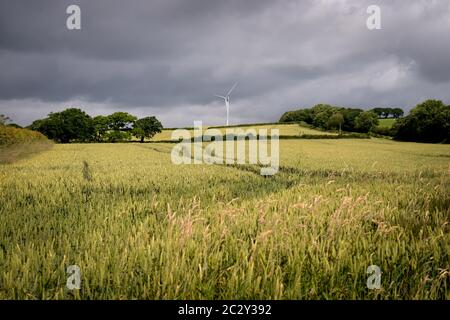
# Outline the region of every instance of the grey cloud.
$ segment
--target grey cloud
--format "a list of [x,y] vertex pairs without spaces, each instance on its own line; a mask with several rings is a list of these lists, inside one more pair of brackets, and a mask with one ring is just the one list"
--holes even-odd
[[[239,84],[232,98],[232,118],[234,122],[272,121],[285,111],[298,106],[306,107],[319,102],[368,108],[380,105],[410,107],[424,99],[434,97],[449,101],[450,95],[446,90],[450,81],[450,42],[446,41],[450,30],[450,4],[446,1],[423,0],[409,1],[390,0],[378,1],[382,9],[382,30],[370,31],[365,26],[367,6],[374,1],[344,1],[194,0],[67,1],[53,0],[28,1],[20,0],[3,0],[0,5],[0,109],[20,122],[26,123],[50,110],[60,109],[76,100],[92,114],[120,109],[164,117],[166,125],[191,125],[194,118],[201,118],[211,122],[221,122],[220,104],[212,95],[224,93],[236,80]],[[66,6],[78,3],[82,10],[82,31],[69,31],[65,29]],[[38,107],[28,108],[34,101]]]

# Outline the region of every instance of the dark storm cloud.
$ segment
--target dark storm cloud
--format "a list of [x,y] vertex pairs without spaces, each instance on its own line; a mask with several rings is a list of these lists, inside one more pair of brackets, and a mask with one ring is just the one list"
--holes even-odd
[[[154,114],[164,119],[166,125],[190,125],[195,118],[213,123],[222,121],[223,106],[212,95],[225,93],[236,80],[239,84],[232,98],[232,117],[235,122],[273,121],[287,109],[319,103],[328,103],[366,108],[385,105],[409,108],[424,99],[434,97],[450,102],[450,42],[446,41],[450,30],[450,4],[446,1],[423,0],[409,1],[337,1],[311,0],[307,1],[215,0],[129,0],[37,1],[1,0],[0,8],[0,111],[25,124],[52,111],[76,104],[93,114],[125,110],[141,115]],[[82,31],[66,30],[66,7],[71,4],[79,4],[82,11]],[[382,10],[382,30],[370,31],[366,29],[366,9],[369,4],[379,4]]]

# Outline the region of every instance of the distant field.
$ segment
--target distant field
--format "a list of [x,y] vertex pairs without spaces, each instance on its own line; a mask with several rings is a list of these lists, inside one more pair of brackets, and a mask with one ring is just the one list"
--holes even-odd
[[396,119],[379,119],[379,124],[378,126],[380,127],[384,127],[391,128],[396,121]]
[[[173,165],[169,159],[173,144],[82,144],[56,145],[51,150],[14,163],[0,165],[0,299],[290,299],[449,299],[450,187],[450,146],[401,142],[377,139],[365,140],[280,140],[281,168],[277,175],[267,178],[255,173],[251,166],[199,165]],[[67,265],[81,266],[81,291],[70,291],[65,288]],[[382,270],[381,290],[368,290],[366,268],[373,264]],[[294,134],[301,130],[294,125],[279,125],[282,131]]]
[[[335,135],[335,133],[328,132],[317,130],[312,129],[295,124],[274,124],[270,125],[257,125],[250,127],[246,126],[242,127],[234,127],[228,128],[232,130],[239,129],[245,130],[254,129],[258,130],[261,129],[277,129],[280,131],[280,135],[289,136],[299,136],[305,134],[319,135],[323,135],[327,134]],[[171,135],[174,130],[163,130],[162,132],[154,136],[151,140],[154,141],[164,141],[171,140]],[[221,130],[224,135],[227,128],[224,127],[214,128]],[[193,130],[189,130],[192,135],[193,135]],[[204,129],[208,129],[205,126]]]

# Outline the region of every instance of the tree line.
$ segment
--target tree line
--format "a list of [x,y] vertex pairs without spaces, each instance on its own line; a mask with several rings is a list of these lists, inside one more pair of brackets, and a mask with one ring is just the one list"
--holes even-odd
[[328,130],[333,129],[337,129],[340,131],[368,133],[379,124],[378,117],[376,113],[372,111],[365,111],[361,109],[338,107],[325,104],[319,104],[311,108],[289,111],[283,114],[278,122],[303,122],[318,128]]
[[61,143],[80,142],[117,142],[130,140],[134,136],[138,138],[143,142],[145,138],[150,138],[163,129],[161,122],[153,116],[145,117],[140,119],[126,112],[116,112],[107,116],[98,116],[92,117],[80,109],[74,108],[70,108],[60,112],[53,112],[49,114],[47,118],[34,121],[28,128],[40,132],[51,139]]
[[[428,100],[414,107],[407,116],[403,116],[404,112],[399,108],[377,108],[367,111],[357,108],[338,107],[326,104],[319,104],[311,108],[285,112],[278,122],[303,122],[317,128],[328,130],[335,130],[351,132],[372,133],[390,136],[397,140],[406,141],[429,142],[438,142],[450,143],[450,107],[439,100]],[[47,118],[34,121],[28,128],[39,132],[51,139],[61,143],[78,142],[116,142],[129,140],[134,136],[144,142],[145,138],[150,138],[163,129],[161,122],[153,116],[140,119],[126,112],[116,112],[110,115],[92,117],[80,109],[70,108],[60,112],[51,112]],[[390,128],[378,127],[379,118],[388,118],[391,117],[396,118],[394,125]],[[0,125],[6,125],[12,120],[4,115],[0,115]],[[15,127],[21,127],[11,122],[8,126]]]
[[394,124],[392,128],[394,138],[398,140],[420,142],[443,143],[450,143],[450,106],[445,105],[441,100],[428,100],[414,107],[408,115],[397,120]]
[[375,108],[370,111],[374,112],[380,118],[393,118],[397,119],[403,116],[404,115],[404,111],[400,108]]
[[[303,122],[315,127],[328,130],[333,129],[337,129],[350,132],[355,132],[372,133],[390,136],[397,140],[406,141],[445,143],[450,143],[450,106],[445,105],[441,100],[427,100],[413,108],[407,116],[403,116],[404,114],[403,110],[399,108],[377,108],[367,111],[361,109],[337,107],[325,104],[318,104],[312,108],[302,109],[287,112],[282,115],[279,122]],[[391,117],[396,119],[393,126],[389,128],[378,127],[379,122],[379,118],[388,118]]]

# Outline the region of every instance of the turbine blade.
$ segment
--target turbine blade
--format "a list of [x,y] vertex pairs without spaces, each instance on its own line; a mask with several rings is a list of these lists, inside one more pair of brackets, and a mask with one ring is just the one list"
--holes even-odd
[[218,95],[213,95],[216,97],[226,100],[226,97]]
[[235,88],[236,88],[237,84],[238,83],[235,83],[232,88],[231,88],[227,94],[228,97]]

